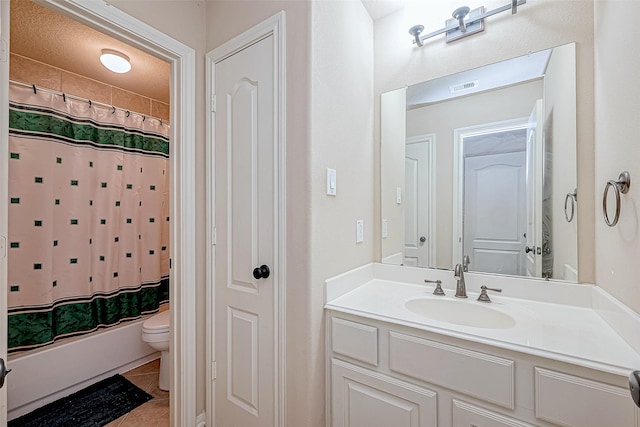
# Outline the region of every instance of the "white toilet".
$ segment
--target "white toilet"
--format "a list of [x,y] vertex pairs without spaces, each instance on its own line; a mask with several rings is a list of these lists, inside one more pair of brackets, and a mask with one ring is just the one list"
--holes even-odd
[[168,392],[170,381],[170,360],[169,352],[170,330],[170,309],[156,314],[145,321],[142,326],[142,340],[152,347],[152,348],[161,352],[160,366],[159,371],[159,388]]

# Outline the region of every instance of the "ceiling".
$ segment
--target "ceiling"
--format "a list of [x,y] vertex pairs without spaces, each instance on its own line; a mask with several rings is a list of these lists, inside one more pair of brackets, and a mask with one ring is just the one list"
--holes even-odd
[[[538,79],[543,77],[551,55],[552,49],[548,49],[543,51],[533,52],[526,55],[446,76],[411,85],[407,90],[407,108],[417,108],[427,105],[448,100],[454,98],[495,89],[502,88],[521,83]],[[458,91],[453,88],[461,88],[468,87]]]
[[[67,17],[51,11],[28,0],[10,0],[10,52],[16,54],[138,94],[169,104],[170,63],[164,61],[79,23]],[[130,58],[132,70],[125,74],[117,74],[109,71],[100,63],[99,58],[102,49],[112,49],[122,52]]]
[[369,14],[374,21],[381,18],[386,16],[404,7],[404,0],[362,0],[362,2]]

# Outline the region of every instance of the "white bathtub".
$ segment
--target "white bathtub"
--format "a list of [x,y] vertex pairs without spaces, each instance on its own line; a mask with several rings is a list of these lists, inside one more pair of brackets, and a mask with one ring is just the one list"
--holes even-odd
[[141,319],[99,331],[77,338],[73,338],[44,348],[10,356],[7,367],[13,371],[7,376],[8,398],[8,418],[11,420],[117,373],[121,373],[159,357],[158,353],[141,340],[141,326],[146,317]]

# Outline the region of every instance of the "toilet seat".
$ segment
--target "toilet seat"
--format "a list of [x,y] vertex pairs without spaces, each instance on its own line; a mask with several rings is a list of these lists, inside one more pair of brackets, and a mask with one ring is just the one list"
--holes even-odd
[[155,315],[143,322],[142,329],[143,333],[148,334],[161,334],[169,332],[170,324],[170,310],[166,310]]

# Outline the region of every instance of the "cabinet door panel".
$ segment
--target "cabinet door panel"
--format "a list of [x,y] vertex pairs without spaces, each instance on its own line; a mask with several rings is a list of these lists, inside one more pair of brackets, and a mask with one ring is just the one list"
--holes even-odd
[[[510,409],[515,409],[515,399],[514,386],[515,382],[514,361],[507,359],[396,332],[392,331],[389,334],[389,366],[392,371],[404,374],[429,383],[446,387]],[[425,363],[425,361],[434,361],[434,363]]]
[[470,404],[456,399],[453,399],[453,427],[475,427],[479,426],[486,427],[533,427],[532,425]]
[[332,427],[437,427],[437,397],[435,392],[376,373],[333,358],[332,363]]
[[360,323],[337,318],[332,318],[331,327],[331,340],[333,352],[376,366],[378,365],[378,328]]
[[603,426],[630,427],[638,425],[638,410],[633,403],[626,389],[558,372],[536,367],[535,372],[535,412],[537,418],[561,425],[588,427],[599,427]]

